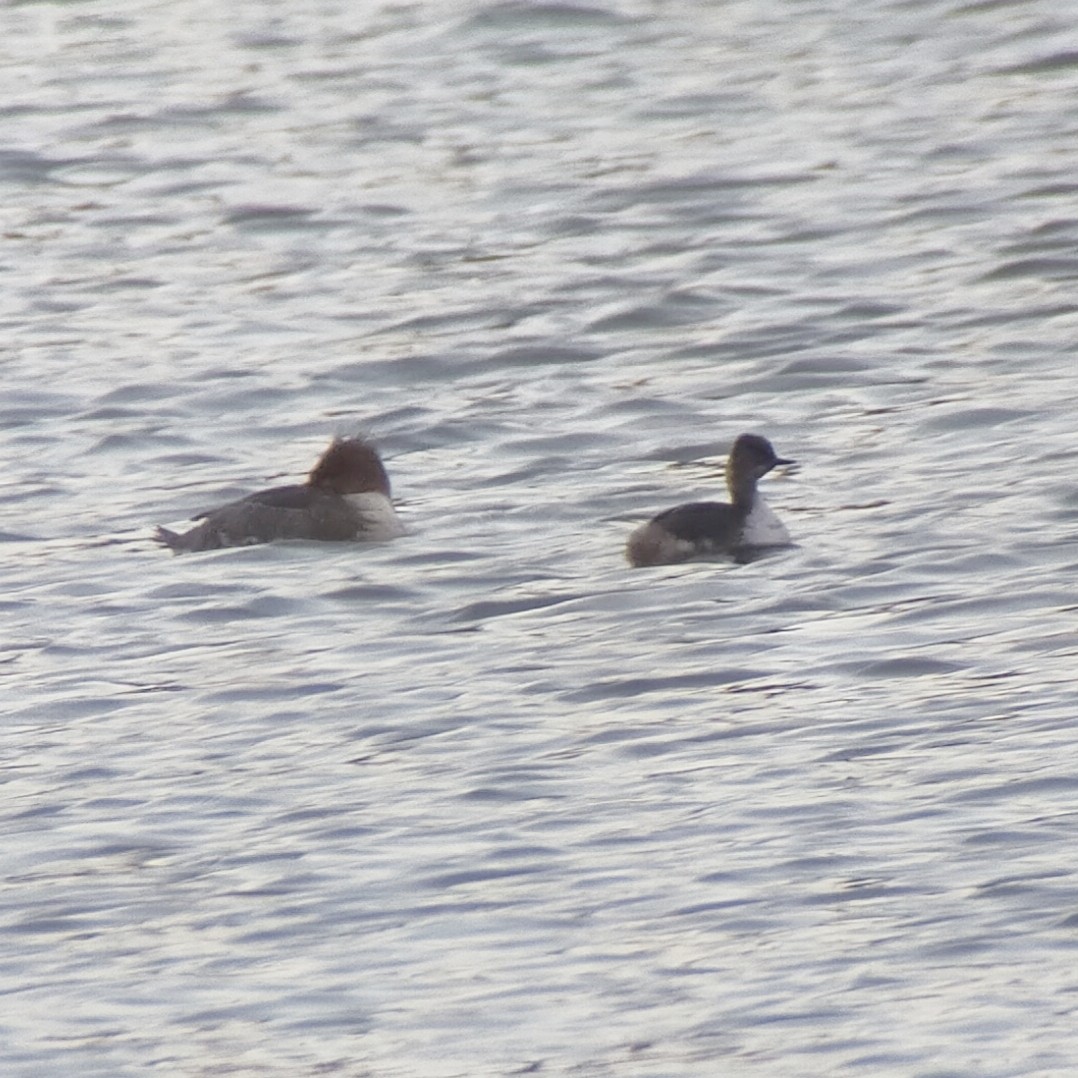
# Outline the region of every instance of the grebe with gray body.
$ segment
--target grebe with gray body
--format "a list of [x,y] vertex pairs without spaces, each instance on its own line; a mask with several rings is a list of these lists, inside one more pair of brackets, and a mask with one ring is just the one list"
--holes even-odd
[[728,457],[725,474],[731,503],[705,502],[689,503],[663,511],[630,535],[625,554],[633,567],[673,564],[698,556],[718,553],[737,554],[756,549],[790,544],[790,534],[756,490],[756,482],[778,465],[792,465],[793,461],[778,457],[768,439],[754,434],[742,434],[736,440]]
[[389,477],[375,448],[361,438],[335,439],[316,463],[305,483],[268,489],[194,516],[203,522],[183,534],[159,526],[155,539],[177,552],[202,551],[288,539],[337,542],[389,540],[404,534],[391,500]]

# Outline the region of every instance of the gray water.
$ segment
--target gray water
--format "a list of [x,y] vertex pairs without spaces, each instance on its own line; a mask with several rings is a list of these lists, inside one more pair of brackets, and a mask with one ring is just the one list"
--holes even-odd
[[[0,86],[2,577],[3,820],[0,1069],[5,1076],[597,1076],[1072,1075],[1078,1068],[1078,752],[1075,729],[1078,340],[1078,8],[1068,2],[766,0],[536,3],[90,0],[5,7]],[[370,432],[383,448],[409,536],[371,548],[286,544],[172,558],[151,544],[152,526],[305,471],[331,435]],[[733,436],[761,432],[802,468],[765,484],[798,545],[743,567],[718,561],[630,572],[621,555],[630,528],[666,505],[722,494],[718,471]]]

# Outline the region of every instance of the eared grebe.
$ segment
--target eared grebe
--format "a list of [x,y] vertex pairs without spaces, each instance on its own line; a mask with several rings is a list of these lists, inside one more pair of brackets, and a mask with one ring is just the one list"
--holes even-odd
[[756,548],[786,545],[791,541],[787,530],[757,492],[756,482],[778,465],[792,465],[793,461],[779,458],[768,440],[756,434],[742,434],[735,441],[726,464],[726,478],[731,503],[703,502],[685,504],[663,511],[630,535],[625,553],[631,565],[637,567],[671,564],[702,555],[718,553],[736,554]]
[[305,483],[267,489],[193,517],[203,522],[183,534],[159,527],[154,538],[176,552],[201,551],[287,539],[329,541],[388,540],[404,533],[390,498],[390,481],[376,449],[361,438],[335,439],[313,467]]

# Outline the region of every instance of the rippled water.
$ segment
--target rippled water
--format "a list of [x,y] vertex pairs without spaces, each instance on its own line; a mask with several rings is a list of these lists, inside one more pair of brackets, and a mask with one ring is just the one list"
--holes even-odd
[[[361,1076],[1070,1075],[1078,1066],[1075,686],[1078,366],[1078,63],[1068,5],[939,0],[532,3],[87,3],[10,6],[0,75],[4,392],[0,401],[5,769],[0,1067],[5,1075]],[[332,433],[367,429],[383,446],[410,535],[376,549],[287,544],[171,559],[151,544],[152,526],[306,469]],[[742,430],[765,432],[802,470],[767,480],[768,496],[799,545],[744,567],[717,562],[629,572],[620,553],[629,529],[664,506],[717,493],[724,450]]]

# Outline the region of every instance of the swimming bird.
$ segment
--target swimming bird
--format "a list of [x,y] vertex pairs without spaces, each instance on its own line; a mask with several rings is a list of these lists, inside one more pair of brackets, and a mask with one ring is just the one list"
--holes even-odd
[[673,564],[701,555],[724,553],[737,555],[756,548],[786,545],[790,543],[789,533],[757,491],[756,482],[778,465],[792,465],[795,461],[779,458],[769,440],[757,434],[741,434],[735,441],[727,460],[725,474],[731,503],[709,502],[688,503],[663,511],[630,534],[625,554],[633,567]]
[[387,540],[404,534],[391,499],[389,478],[377,452],[368,441],[358,438],[335,439],[312,468],[305,483],[278,487],[258,492],[223,506],[197,514],[193,519],[203,521],[187,532],[179,533],[158,526],[154,539],[177,552],[203,551],[287,539],[328,541]]

